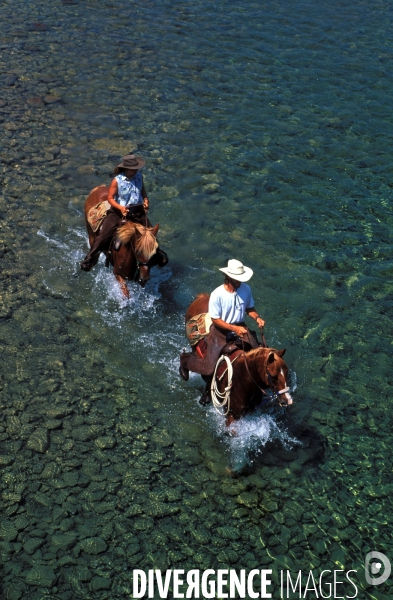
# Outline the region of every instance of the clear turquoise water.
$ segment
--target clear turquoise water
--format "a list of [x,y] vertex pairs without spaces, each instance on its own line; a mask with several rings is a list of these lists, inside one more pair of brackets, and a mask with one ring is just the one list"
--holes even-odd
[[[1,143],[0,246],[1,261],[0,336],[2,350],[0,432],[2,594],[6,598],[130,598],[132,568],[273,569],[275,582],[279,570],[357,569],[358,598],[383,600],[392,596],[392,579],[378,587],[365,584],[363,563],[366,553],[375,549],[393,558],[391,519],[391,416],[392,214],[391,207],[392,85],[391,5],[386,2],[253,2],[106,2],[102,0],[49,3],[13,1],[0,5],[0,107]],[[273,347],[286,347],[296,401],[290,411],[253,416],[240,423],[236,439],[226,438],[220,418],[196,402],[203,385],[196,376],[186,384],[177,377],[178,355],[184,345],[183,314],[195,295],[221,284],[218,268],[235,256],[255,270],[252,285],[257,308],[266,320],[266,338]],[[152,206],[151,220],[161,224],[160,243],[170,254],[170,265],[155,273],[144,292],[131,284],[132,299],[125,303],[103,263],[87,275],[77,266],[87,249],[82,206],[91,187],[108,182],[119,157],[133,149],[146,158],[145,180]]]

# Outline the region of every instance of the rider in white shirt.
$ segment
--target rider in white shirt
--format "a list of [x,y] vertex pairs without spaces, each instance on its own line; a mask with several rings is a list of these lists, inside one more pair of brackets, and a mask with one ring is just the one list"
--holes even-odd
[[[265,322],[259,315],[255,309],[251,289],[246,283],[252,276],[253,272],[250,268],[246,267],[238,260],[233,259],[228,261],[228,266],[220,269],[226,276],[223,284],[217,288],[211,293],[208,310],[213,323],[206,338],[207,348],[207,354],[205,358],[201,358],[193,353],[183,353],[180,357],[180,366],[179,371],[182,378],[188,380],[190,371],[196,372],[207,378],[212,375],[220,354],[227,342],[228,335],[231,331],[242,340],[243,344],[247,344],[252,348],[256,348],[259,344],[244,322],[245,314],[256,320],[258,327],[263,327]],[[209,384],[200,401],[203,405],[210,400]]]

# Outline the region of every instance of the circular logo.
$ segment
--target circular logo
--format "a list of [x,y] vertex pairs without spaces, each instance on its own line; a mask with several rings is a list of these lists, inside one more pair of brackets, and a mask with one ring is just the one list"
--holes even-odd
[[[385,582],[389,577],[391,573],[391,564],[388,558],[385,554],[376,551],[372,551],[367,554],[365,558],[365,576],[367,583],[374,585],[379,585]],[[384,567],[383,573],[378,576],[375,576],[380,573],[382,566]]]

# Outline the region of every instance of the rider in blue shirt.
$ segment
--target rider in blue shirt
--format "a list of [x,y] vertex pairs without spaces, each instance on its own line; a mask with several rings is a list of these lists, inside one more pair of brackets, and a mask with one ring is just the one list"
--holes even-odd
[[91,248],[81,264],[82,270],[89,271],[96,262],[101,251],[107,248],[116,230],[119,226],[122,220],[127,218],[150,227],[151,225],[146,215],[149,207],[149,202],[144,185],[142,175],[139,170],[145,165],[145,160],[140,157],[131,154],[123,157],[122,162],[116,167],[114,172],[115,176],[110,185],[108,193],[108,202],[112,205]]

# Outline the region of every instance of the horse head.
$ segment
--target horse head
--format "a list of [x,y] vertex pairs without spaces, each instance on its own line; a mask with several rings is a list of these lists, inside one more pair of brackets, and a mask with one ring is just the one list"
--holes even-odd
[[279,405],[291,405],[293,401],[290,393],[290,389],[287,385],[288,372],[288,368],[282,357],[285,353],[285,349],[281,350],[277,350],[270,348],[257,348],[245,354],[243,359],[246,366],[246,370],[252,382],[266,395],[265,389],[269,387],[273,395],[273,400],[278,402]]
[[262,379],[266,385],[270,388],[273,393],[273,397],[281,405],[291,405],[293,402],[292,398],[290,394],[290,389],[287,385],[288,372],[288,368],[282,357],[285,353],[285,349],[281,350],[268,349],[268,352],[264,366],[264,373],[262,373]]
[[119,228],[118,233],[118,237],[123,245],[130,244],[131,250],[134,253],[138,269],[138,276],[136,280],[143,289],[150,278],[150,266],[149,261],[156,252],[158,247],[158,243],[156,238],[159,227],[159,223],[152,228],[148,228],[133,222],[128,222]]

